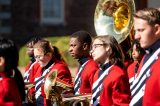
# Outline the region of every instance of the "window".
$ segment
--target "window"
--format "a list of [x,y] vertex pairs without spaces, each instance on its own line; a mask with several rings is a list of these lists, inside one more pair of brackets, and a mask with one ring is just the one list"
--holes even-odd
[[41,0],[41,24],[47,24],[45,25],[53,24],[51,25],[59,24],[63,24],[64,22],[64,0]]
[[146,1],[148,2],[148,7],[159,8],[160,8],[160,2],[159,2],[156,0],[150,0]]
[[0,3],[0,33],[2,34],[6,34],[11,32],[11,0],[1,0]]

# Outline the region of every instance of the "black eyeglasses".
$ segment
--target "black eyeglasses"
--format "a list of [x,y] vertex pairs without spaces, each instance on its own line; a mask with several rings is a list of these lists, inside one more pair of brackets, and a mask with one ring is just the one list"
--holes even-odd
[[43,59],[43,58],[47,53],[40,55],[35,55],[34,58],[37,59]]
[[93,44],[92,47],[91,51],[92,50],[94,50],[98,47],[106,45],[107,44]]
[[42,58],[46,55],[37,55],[33,57],[36,59],[44,59]]

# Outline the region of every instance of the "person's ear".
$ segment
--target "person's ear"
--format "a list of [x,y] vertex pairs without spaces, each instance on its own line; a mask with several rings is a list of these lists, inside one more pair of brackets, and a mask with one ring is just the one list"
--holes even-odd
[[106,51],[107,53],[110,49],[110,47],[108,46],[106,46]]
[[155,24],[155,35],[158,35],[159,39],[160,37],[160,25],[159,24]]
[[112,51],[113,50],[109,47],[111,46],[106,46],[106,51],[109,56],[111,55]]
[[83,48],[84,50],[88,50],[90,48],[88,44],[87,43],[83,43]]
[[0,66],[3,66],[5,62],[4,58],[2,57],[0,57]]
[[48,52],[47,54],[46,52],[46,56],[50,57],[51,59],[52,57],[52,53]]

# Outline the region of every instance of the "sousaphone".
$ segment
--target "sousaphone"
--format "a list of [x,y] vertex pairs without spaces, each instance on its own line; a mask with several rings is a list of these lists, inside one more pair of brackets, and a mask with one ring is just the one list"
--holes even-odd
[[[132,16],[135,11],[135,4],[133,0],[99,0],[98,4],[97,4],[95,12],[94,19],[95,30],[98,36],[101,35],[110,35],[114,36],[116,40],[117,40],[119,44],[123,42],[130,34],[133,26],[133,16]],[[130,38],[132,39],[131,35]]]

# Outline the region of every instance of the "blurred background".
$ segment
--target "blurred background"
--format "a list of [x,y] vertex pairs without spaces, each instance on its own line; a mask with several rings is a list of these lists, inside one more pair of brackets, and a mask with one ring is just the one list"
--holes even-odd
[[[25,44],[32,38],[36,36],[43,37],[44,37],[52,41],[53,44],[58,46],[65,59],[69,65],[70,66],[75,66],[76,62],[69,56],[68,51],[68,47],[69,35],[76,31],[81,30],[85,30],[91,33],[93,36],[96,35],[94,27],[94,14],[95,10],[98,0],[0,0],[0,36],[1,36],[12,39],[14,41],[15,41],[20,51],[20,66],[25,66],[28,61],[28,58],[26,57],[25,50]],[[147,7],[152,7],[159,8],[160,6],[160,0],[134,0],[135,2],[136,10],[138,10]]]

